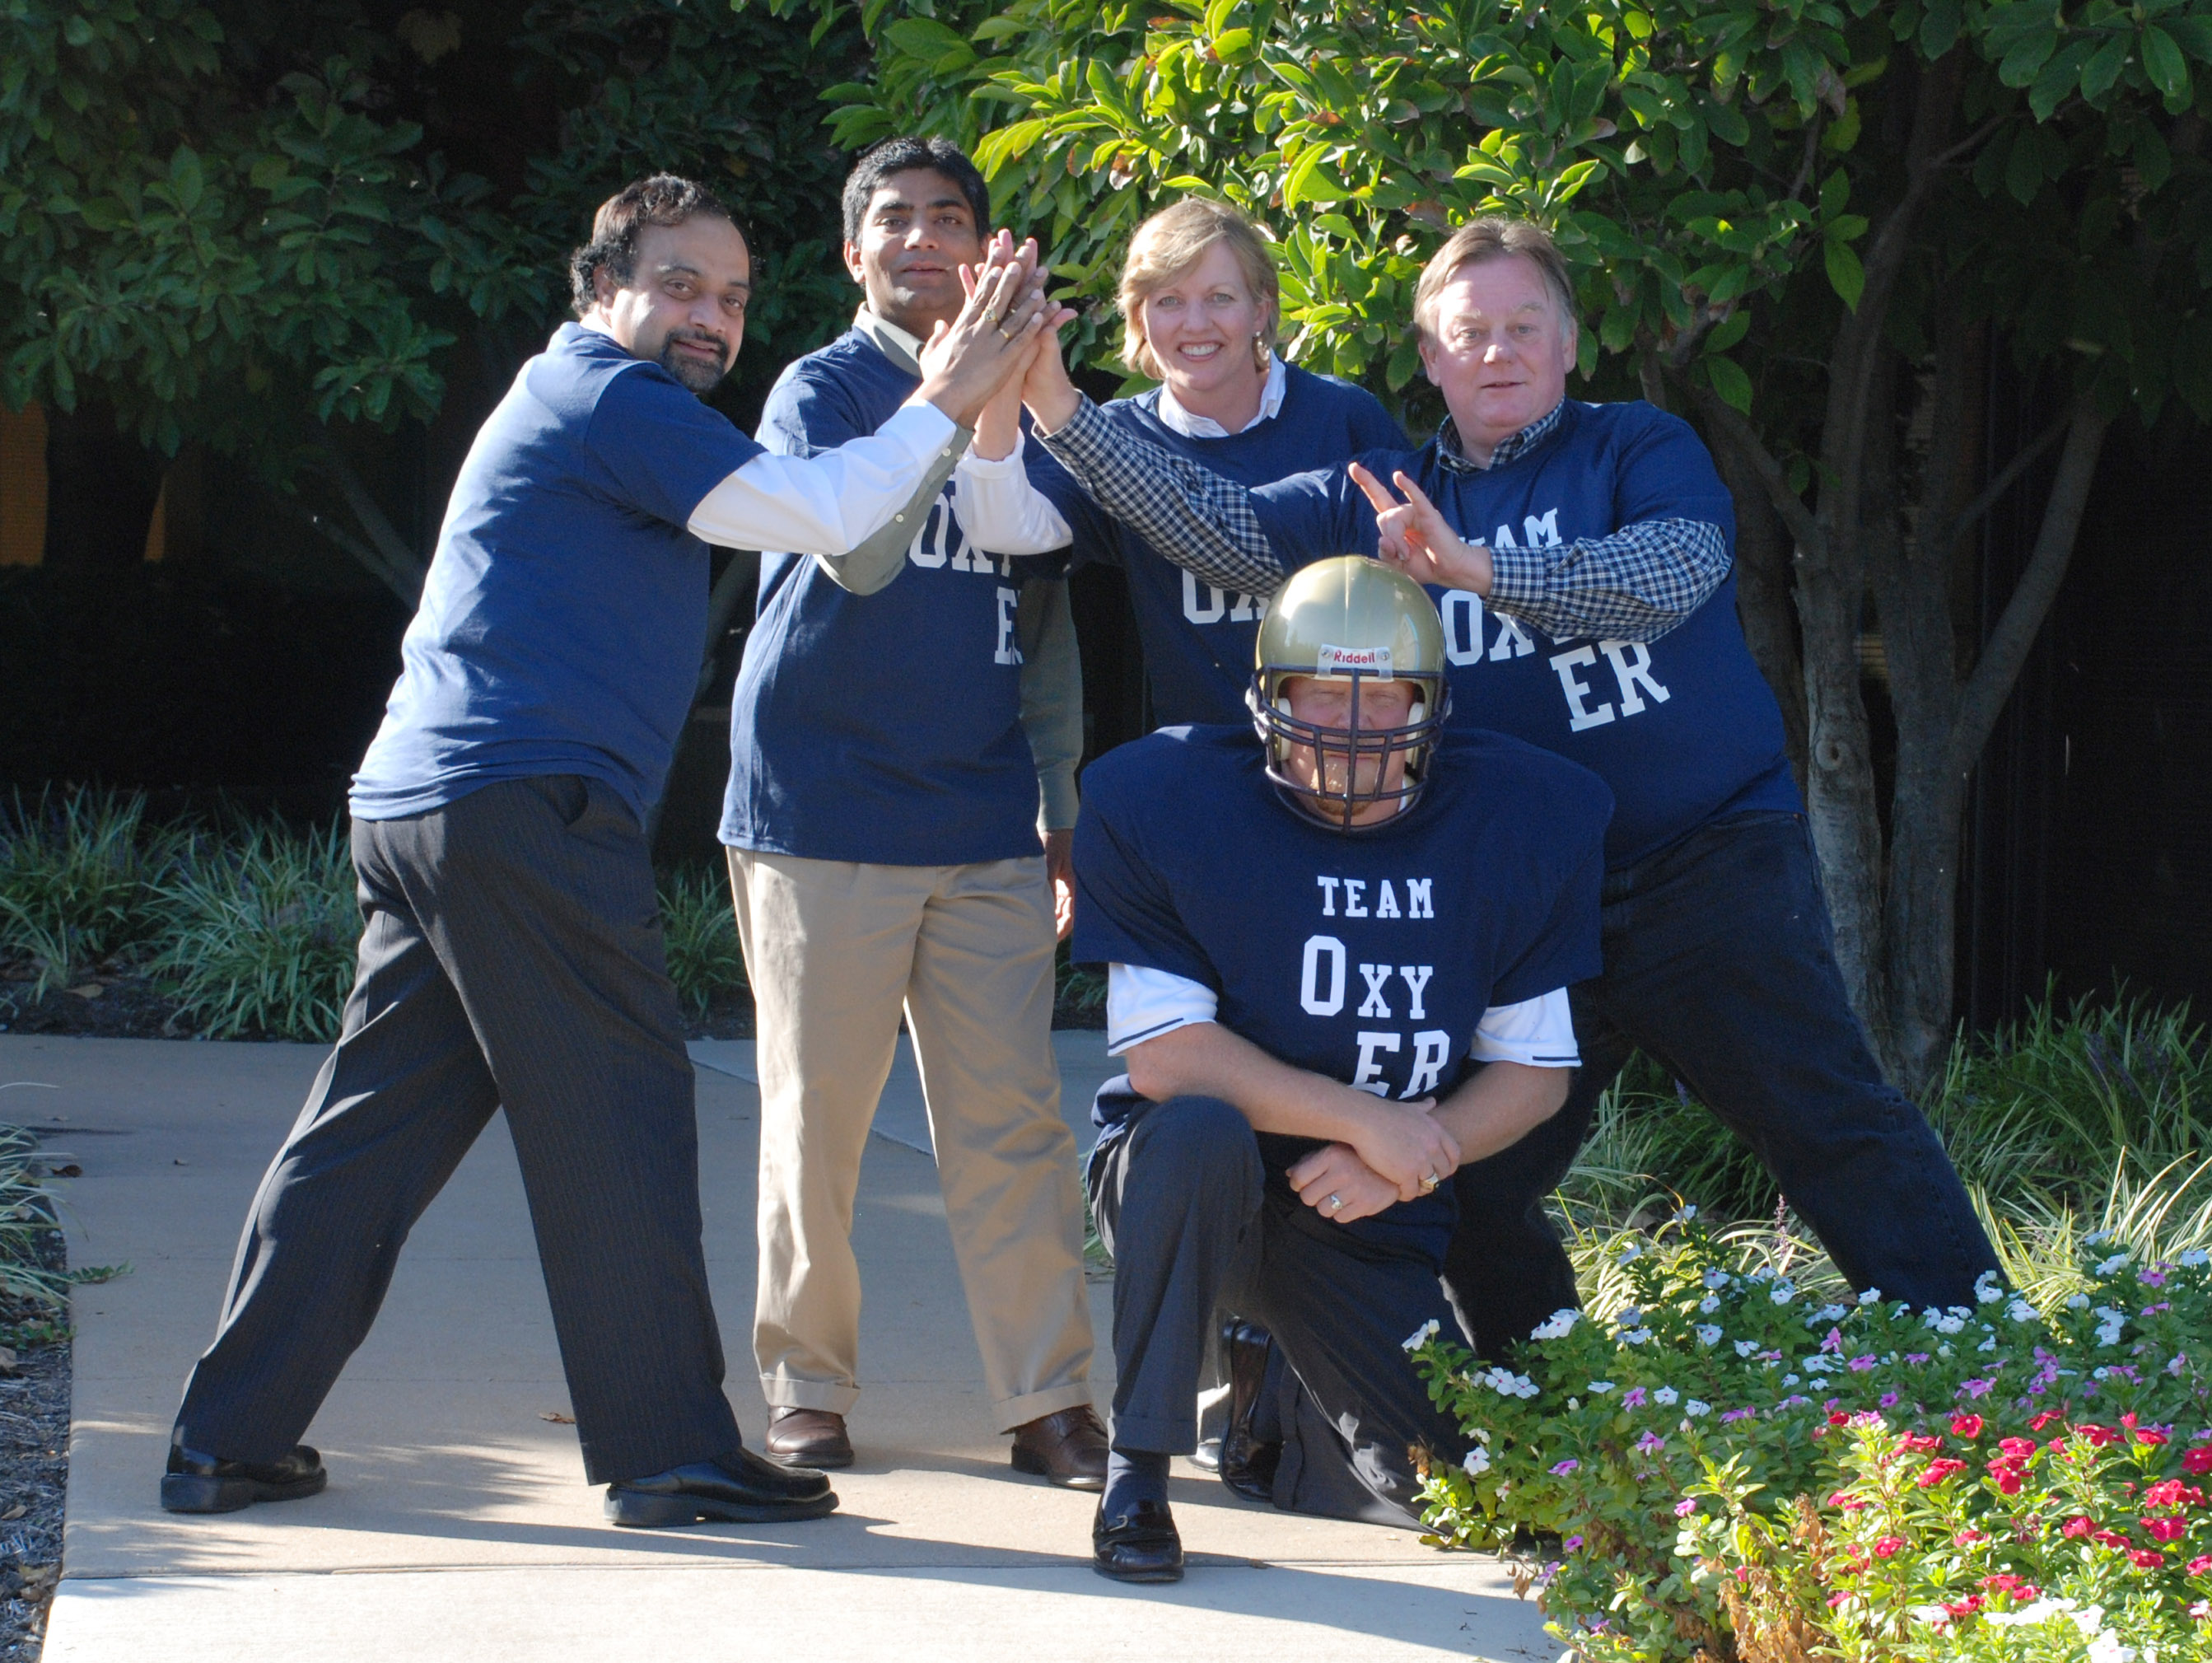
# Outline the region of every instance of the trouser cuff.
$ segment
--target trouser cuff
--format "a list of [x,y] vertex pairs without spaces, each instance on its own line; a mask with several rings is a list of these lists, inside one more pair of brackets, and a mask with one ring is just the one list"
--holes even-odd
[[1115,1415],[1109,1440],[1113,1447],[1133,1453],[1188,1455],[1196,1446],[1194,1416],[1151,1417]]
[[762,1390],[771,1410],[789,1408],[814,1410],[843,1416],[848,1414],[860,1393],[858,1386],[771,1375],[761,1376]]
[[1091,1393],[1087,1380],[1079,1380],[1061,1386],[1008,1399],[994,1406],[994,1421],[1000,1432],[1009,1432],[1030,1421],[1067,1409],[1092,1404]]

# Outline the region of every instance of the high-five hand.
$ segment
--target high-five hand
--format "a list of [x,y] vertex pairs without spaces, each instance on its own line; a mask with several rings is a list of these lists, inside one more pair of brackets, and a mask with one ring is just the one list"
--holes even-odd
[[[1022,394],[1029,364],[1026,360],[1019,370],[1009,376],[982,409],[975,423],[971,454],[982,460],[997,460],[1012,454],[1018,440]],[[1078,314],[1055,302],[1047,302],[1041,329],[1031,339],[1028,350],[1032,357],[1045,346],[1048,338]],[[989,250],[1006,259],[1025,257],[1035,267],[1039,263],[1034,241],[1026,241],[1016,251],[1010,233],[1001,230],[994,234]],[[987,267],[981,265],[959,268],[963,288],[972,294]],[[1042,279],[1040,276],[1031,288],[1041,294]]]
[[1006,380],[1024,369],[1034,338],[1042,327],[1047,302],[1034,280],[1034,245],[1006,259],[1005,247],[995,241],[960,313],[949,326],[940,323],[921,354],[921,393],[960,425],[973,428],[989,399]]
[[1486,545],[1462,540],[1410,476],[1402,471],[1395,472],[1394,482],[1407,497],[1401,503],[1367,468],[1354,461],[1347,471],[1376,511],[1378,558],[1419,582],[1465,589],[1486,597],[1492,585],[1493,566],[1490,550]]

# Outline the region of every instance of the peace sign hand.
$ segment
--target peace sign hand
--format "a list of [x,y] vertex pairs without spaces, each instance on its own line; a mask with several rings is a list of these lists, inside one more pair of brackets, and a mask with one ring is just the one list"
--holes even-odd
[[1421,583],[1465,589],[1483,596],[1490,592],[1494,574],[1491,551],[1486,545],[1462,540],[1407,472],[1396,471],[1393,481],[1407,497],[1401,503],[1365,466],[1353,461],[1348,473],[1376,509],[1379,559]]

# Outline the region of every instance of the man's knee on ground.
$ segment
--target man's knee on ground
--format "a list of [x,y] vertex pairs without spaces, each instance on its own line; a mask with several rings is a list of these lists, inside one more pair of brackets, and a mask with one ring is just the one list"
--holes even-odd
[[1261,1177],[1256,1138],[1249,1119],[1230,1103],[1213,1098],[1193,1095],[1173,1098],[1142,1112],[1132,1130],[1131,1165],[1158,1163],[1169,1171],[1220,1175],[1247,1172],[1255,1183]]

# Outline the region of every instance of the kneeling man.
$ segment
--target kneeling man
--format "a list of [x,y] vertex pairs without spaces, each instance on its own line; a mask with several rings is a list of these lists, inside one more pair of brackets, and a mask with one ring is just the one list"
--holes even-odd
[[1165,1498],[1169,1456],[1194,1447],[1194,1390],[1221,1307],[1271,1328],[1292,1372],[1276,1403],[1282,1445],[1272,1485],[1275,1505],[1298,1511],[1415,1525],[1413,1450],[1457,1442],[1401,1349],[1409,1332],[1451,1318],[1437,1276],[1456,1219],[1451,1173],[1517,1140],[1562,1104],[1577,1055],[1565,989],[1598,971],[1598,889],[1611,794],[1592,773],[1525,743],[1475,730],[1447,734],[1443,641],[1436,606],[1413,582],[1370,560],[1346,557],[1306,567],[1274,598],[1259,636],[1251,699],[1258,735],[1233,727],[1164,729],[1092,764],[1075,844],[1078,959],[1109,964],[1109,1045],[1129,1071],[1100,1090],[1089,1183],[1100,1233],[1116,1259],[1114,1340],[1118,1371],[1109,1477],[1093,1528],[1096,1569],[1121,1581],[1175,1581],[1182,1551]]

